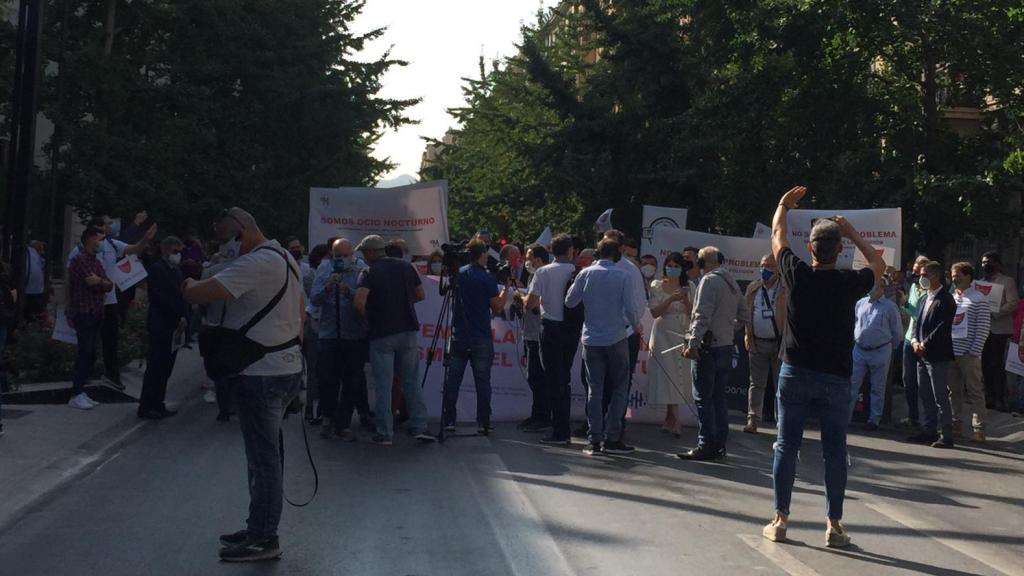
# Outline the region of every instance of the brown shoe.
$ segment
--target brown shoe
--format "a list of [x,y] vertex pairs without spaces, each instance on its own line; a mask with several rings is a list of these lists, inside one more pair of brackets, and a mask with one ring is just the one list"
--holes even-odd
[[762,533],[763,537],[773,542],[786,542],[786,534],[787,528],[785,523],[780,523],[772,522],[763,527]]
[[982,430],[977,430],[973,432],[970,440],[972,443],[976,443],[981,444],[986,443],[987,439],[985,434]]
[[844,529],[838,530],[833,527],[829,527],[826,532],[826,546],[830,548],[842,548],[847,546],[851,543],[851,539],[849,535]]
[[757,422],[752,418],[748,417],[746,426],[743,428],[743,432],[752,434],[757,433],[758,429]]

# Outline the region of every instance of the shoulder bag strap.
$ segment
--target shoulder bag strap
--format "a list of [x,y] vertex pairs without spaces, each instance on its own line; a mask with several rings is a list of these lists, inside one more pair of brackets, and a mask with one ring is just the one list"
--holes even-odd
[[255,315],[244,325],[239,329],[239,333],[244,336],[247,332],[269,314],[273,310],[283,297],[287,289],[291,276],[295,274],[291,268],[285,255],[270,247],[263,247],[255,249],[256,251],[265,249],[273,251],[284,259],[286,267],[286,276],[284,284],[281,288],[262,310]]
[[761,284],[760,290],[766,309],[771,310],[772,314],[771,324],[772,324],[773,331],[777,340],[781,338],[775,317],[775,309],[768,297],[768,292],[764,284]]

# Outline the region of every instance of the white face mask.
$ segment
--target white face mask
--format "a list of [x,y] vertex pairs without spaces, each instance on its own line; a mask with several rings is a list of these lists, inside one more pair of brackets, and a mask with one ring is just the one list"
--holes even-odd
[[437,276],[441,275],[442,269],[442,263],[438,262],[434,262],[430,264],[430,271],[432,275]]
[[927,291],[932,288],[930,279],[926,276],[921,276],[918,281],[920,288]]
[[168,255],[167,260],[170,265],[175,267],[180,265],[181,259],[181,253],[173,254]]
[[240,249],[240,242],[237,240],[230,240],[222,245],[220,251],[225,260],[232,260],[238,257]]
[[656,271],[656,267],[649,264],[639,267],[644,277],[644,278],[651,279],[655,275]]
[[411,254],[404,254],[402,259],[407,262],[411,263],[413,259],[413,258]]
[[526,261],[525,266],[525,268],[528,274],[532,275],[535,273],[536,269],[531,261]]

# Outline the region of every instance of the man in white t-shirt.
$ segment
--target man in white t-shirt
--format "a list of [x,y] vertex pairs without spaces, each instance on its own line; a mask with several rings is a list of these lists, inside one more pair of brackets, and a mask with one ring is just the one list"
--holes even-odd
[[552,251],[556,261],[537,270],[529,287],[526,307],[528,311],[540,308],[542,325],[541,348],[544,365],[546,386],[551,414],[552,433],[540,441],[549,444],[571,444],[570,425],[571,397],[570,386],[572,365],[580,343],[581,327],[565,322],[564,300],[571,277],[575,269],[573,261],[575,255],[571,237],[561,233],[552,240]]
[[[91,218],[88,225],[104,232],[105,238],[98,247],[97,257],[106,272],[108,278],[114,278],[112,271],[116,266],[117,261],[127,255],[142,254],[158,229],[156,224],[152,224],[136,244],[128,244],[116,238],[121,234],[120,224],[108,216],[102,215]],[[103,383],[122,391],[126,387],[121,383],[120,370],[120,362],[118,357],[119,323],[117,288],[113,285],[105,296],[103,317],[100,328],[100,338],[102,343],[104,372]],[[140,227],[148,217],[147,212],[143,211],[135,216],[134,227]],[[76,246],[70,253],[67,261],[68,265],[80,253],[80,246]]]
[[[245,336],[267,348],[264,356],[232,378],[233,403],[241,425],[248,463],[250,504],[246,530],[221,536],[221,560],[239,562],[268,560],[281,556],[277,532],[282,510],[283,491],[282,468],[279,453],[279,434],[284,412],[301,385],[303,365],[300,340],[303,329],[305,301],[299,266],[278,242],[265,238],[251,214],[237,207],[225,211],[217,228],[222,242],[238,238],[240,256],[211,278],[201,281],[185,280],[184,294],[187,301],[196,304],[227,301],[222,327],[238,330],[251,324]],[[253,324],[251,320],[264,313],[263,317]],[[280,293],[279,301],[271,305]]]

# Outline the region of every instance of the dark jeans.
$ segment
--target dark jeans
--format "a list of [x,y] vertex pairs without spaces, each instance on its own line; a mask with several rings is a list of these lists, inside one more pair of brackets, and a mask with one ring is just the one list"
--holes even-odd
[[1005,364],[1009,335],[990,334],[984,346],[982,356],[982,363],[986,402],[990,408],[1004,406],[1006,401],[1006,377]]
[[550,421],[551,413],[546,392],[544,367],[541,360],[540,341],[528,341],[526,343],[526,351],[528,382],[532,395],[531,420],[540,423],[546,423]]
[[215,392],[218,408],[218,415],[226,419],[233,412],[232,389],[232,379],[229,378],[215,382]]
[[244,440],[248,469],[248,481],[250,501],[247,529],[251,537],[262,539],[276,536],[282,510],[283,492],[283,472],[280,457],[279,433],[286,408],[301,386],[302,373],[281,376],[237,376],[230,379],[234,394],[234,404],[237,410]]
[[448,378],[444,386],[444,397],[445,425],[454,425],[457,421],[457,401],[467,362],[471,365],[476,392],[477,401],[476,420],[479,426],[486,427],[490,426],[491,404],[491,369],[494,357],[494,348],[492,338],[485,339],[453,339],[450,343],[450,350]]
[[698,437],[698,448],[704,447],[715,451],[725,448],[728,435],[728,407],[726,394],[729,372],[731,368],[732,346],[719,346],[701,354],[691,367],[694,401],[697,408],[699,422]]
[[168,380],[172,374],[177,352],[171,353],[172,341],[176,327],[171,329],[157,328],[149,330],[148,337],[147,364],[144,376],[138,411],[142,413],[154,410],[158,411],[166,409],[164,404]]
[[[633,333],[627,338],[628,356],[628,364],[629,376],[625,392],[626,402],[627,409],[629,404],[629,397],[631,393],[633,382],[633,377],[638,359],[641,345],[641,339],[639,334]],[[581,381],[588,398],[590,394],[590,379],[587,373],[585,365],[581,367]],[[621,422],[618,428],[619,436],[612,440],[621,440],[624,434],[626,426],[625,412],[623,412]],[[606,415],[611,401],[609,395],[605,394],[602,400],[602,414]],[[587,401],[585,411],[589,426],[590,410],[590,402]],[[614,384],[606,381],[605,384],[606,388]]]
[[566,326],[563,322],[543,320],[543,331],[541,337],[541,346],[544,362],[547,393],[552,415],[552,433],[556,438],[570,439],[571,392],[570,387],[572,363],[579,347],[580,332]]
[[921,360],[918,369],[919,392],[924,414],[922,425],[923,431],[927,433],[935,433],[940,427],[943,437],[952,441],[952,418],[950,402],[950,392],[947,384],[948,374],[952,361],[932,362]]
[[369,412],[365,366],[369,357],[369,345],[368,340],[320,339],[318,347],[318,378],[321,414],[334,419],[336,430],[350,429],[353,410],[357,410],[362,415],[368,416]]
[[908,419],[919,422],[918,366],[920,362],[919,358],[913,351],[909,342],[904,342],[902,357],[903,373],[903,380],[905,388],[905,394],[908,407]]
[[47,296],[46,292],[41,294],[25,294],[25,300],[24,315],[27,320],[32,321],[46,313]]
[[105,305],[100,331],[100,337],[102,341],[104,372],[106,377],[116,382],[120,382],[120,366],[118,358],[118,346],[120,325],[119,314],[120,310],[117,304]]
[[77,351],[76,360],[73,372],[72,389],[72,397],[84,392],[84,387],[91,378],[96,355],[97,335],[101,319],[95,315],[81,314],[74,317],[74,327],[77,338]]
[[849,418],[850,378],[799,368],[783,362],[778,382],[777,401],[778,432],[773,465],[773,480],[776,511],[789,516],[798,456],[802,443],[805,421],[808,417],[817,417],[820,421],[822,453],[825,465],[824,476],[828,519],[838,520],[842,518],[848,469],[846,437]]

